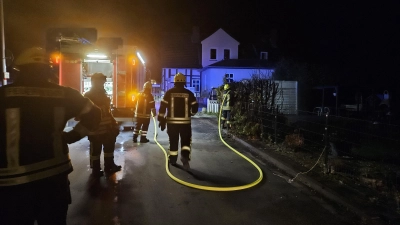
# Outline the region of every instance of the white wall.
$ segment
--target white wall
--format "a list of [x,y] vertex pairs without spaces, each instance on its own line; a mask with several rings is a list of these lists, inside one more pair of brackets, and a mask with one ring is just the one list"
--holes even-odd
[[245,68],[208,68],[202,72],[202,90],[211,90],[212,87],[217,87],[223,84],[223,77],[227,74],[233,74],[233,80],[236,81],[240,81],[244,79],[248,79],[252,77],[253,74],[260,74],[265,78],[271,78],[273,70],[274,69],[267,69]]
[[[230,51],[230,59],[238,59],[238,50],[239,42],[237,41],[228,34],[224,31],[224,30],[220,29],[214,33],[210,36],[205,39],[201,42],[202,46],[202,66],[205,67],[216,62],[220,61],[224,59],[224,49],[229,49]],[[216,49],[217,51],[217,55],[215,60],[210,60],[210,49]]]
[[162,75],[161,88],[164,92],[165,91],[173,87],[173,81],[175,74],[179,73],[179,72],[185,75],[186,77],[188,87],[190,87],[190,77],[195,78],[200,78],[201,70],[202,69],[188,68],[162,68]]

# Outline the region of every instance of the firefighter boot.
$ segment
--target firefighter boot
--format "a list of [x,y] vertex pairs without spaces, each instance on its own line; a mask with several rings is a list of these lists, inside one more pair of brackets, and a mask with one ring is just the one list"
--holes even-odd
[[183,163],[183,167],[187,172],[190,168],[189,161],[188,157],[183,157],[182,155],[181,159],[182,165]]
[[175,155],[169,155],[168,160],[169,158],[169,162],[172,166],[176,166],[177,165],[176,160],[177,162],[177,156]]
[[92,169],[92,175],[95,177],[100,177],[104,175],[104,173],[101,169],[100,164],[100,160],[93,160],[91,167]]
[[145,138],[147,137],[142,135],[141,134],[140,143],[145,143],[149,142],[149,139]]
[[115,164],[114,161],[113,157],[108,157],[104,158],[105,165],[104,170],[107,173],[113,173],[121,170],[122,167],[118,165]]
[[136,134],[134,134],[133,137],[133,142],[136,143],[137,143],[137,139],[138,135]]

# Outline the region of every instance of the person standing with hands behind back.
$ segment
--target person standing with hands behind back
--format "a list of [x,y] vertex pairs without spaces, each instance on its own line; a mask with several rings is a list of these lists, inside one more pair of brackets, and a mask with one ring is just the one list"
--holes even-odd
[[107,172],[113,173],[121,170],[121,166],[114,164],[114,153],[116,138],[119,133],[119,126],[114,118],[111,113],[111,108],[110,99],[107,94],[104,88],[104,85],[106,81],[106,76],[101,73],[96,73],[91,76],[91,82],[92,86],[90,90],[83,95],[91,100],[92,100],[94,104],[100,108],[102,112],[102,117],[101,122],[99,126],[96,130],[89,133],[88,138],[90,142],[90,165],[92,169],[92,173],[94,177],[99,177],[103,175],[100,164],[100,158],[101,152],[104,146],[104,171]]
[[191,169],[190,168],[189,162],[191,158],[191,139],[192,135],[191,124],[191,116],[195,115],[198,111],[198,104],[194,95],[191,91],[185,88],[186,78],[182,73],[177,73],[174,78],[174,87],[168,90],[165,94],[161,102],[158,116],[159,126],[163,132],[167,125],[167,131],[169,138],[169,161],[171,165],[175,165],[178,157],[179,142],[179,138],[181,138],[181,161],[183,164],[185,170]]
[[148,80],[143,87],[143,91],[138,94],[134,99],[133,103],[134,107],[134,118],[136,118],[136,124],[134,128],[133,135],[133,141],[135,144],[140,133],[140,143],[146,143],[150,141],[146,137],[150,121],[151,116],[156,114],[155,109],[155,103],[154,98],[151,92],[152,88],[152,84]]

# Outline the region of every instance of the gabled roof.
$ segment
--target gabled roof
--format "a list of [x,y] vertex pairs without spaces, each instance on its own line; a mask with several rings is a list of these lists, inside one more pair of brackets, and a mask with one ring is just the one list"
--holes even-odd
[[162,40],[160,49],[161,61],[161,66],[164,68],[201,68],[201,44],[192,42],[192,33],[184,33],[170,32],[168,33],[164,33]]
[[257,59],[228,59],[226,60],[222,60],[206,67],[209,68],[257,68],[274,69],[276,64],[267,60]]
[[221,33],[222,35],[226,35],[233,39],[234,40],[239,44],[240,42],[238,41],[231,35],[223,29],[221,28],[218,29],[218,30],[206,37],[207,38],[202,39],[201,43],[202,43],[214,35],[218,33]]

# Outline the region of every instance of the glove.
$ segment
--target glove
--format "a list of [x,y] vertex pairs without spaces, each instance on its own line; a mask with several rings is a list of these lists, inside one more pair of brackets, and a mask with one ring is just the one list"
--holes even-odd
[[160,121],[159,124],[160,129],[161,127],[161,131],[164,131],[166,127],[166,124],[165,119],[164,121]]
[[72,130],[68,132],[63,132],[63,138],[66,143],[71,144],[80,140],[83,138],[76,130]]

